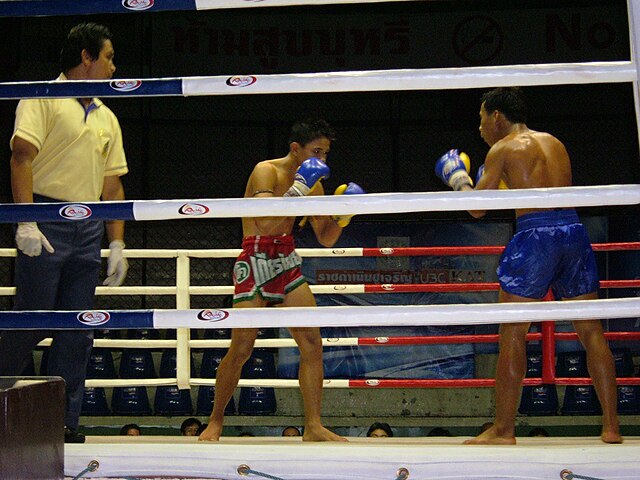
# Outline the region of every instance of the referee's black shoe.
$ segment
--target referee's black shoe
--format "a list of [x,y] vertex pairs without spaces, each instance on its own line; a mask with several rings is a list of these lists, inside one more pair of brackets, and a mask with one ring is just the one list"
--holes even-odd
[[67,427],[64,427],[64,443],[85,443],[85,435]]

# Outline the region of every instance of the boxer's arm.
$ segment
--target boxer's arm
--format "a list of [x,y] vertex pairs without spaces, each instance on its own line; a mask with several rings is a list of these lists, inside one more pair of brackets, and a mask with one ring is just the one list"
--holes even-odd
[[[501,148],[496,148],[492,147],[487,154],[484,165],[484,170],[477,182],[475,189],[478,190],[495,190],[499,189],[500,183],[503,175],[505,152],[503,152]],[[475,218],[481,218],[486,214],[486,210],[469,210],[469,213]]]
[[[247,191],[245,196],[250,198],[271,197],[275,196],[274,192],[276,191],[278,178],[276,168],[272,165],[268,163],[258,163],[254,169],[248,181],[250,187]],[[259,232],[265,235],[288,233],[288,229],[290,229],[291,217],[254,217],[253,220]]]
[[[339,238],[343,229],[333,220],[331,216],[311,216],[310,221],[316,237],[319,243],[323,246],[328,248],[333,246]],[[325,194],[324,189],[322,184],[318,182],[318,185],[309,194],[315,196]]]

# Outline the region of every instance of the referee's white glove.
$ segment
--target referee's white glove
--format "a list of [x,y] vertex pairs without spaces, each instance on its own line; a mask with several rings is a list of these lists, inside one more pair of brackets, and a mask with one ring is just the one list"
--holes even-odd
[[20,222],[18,225],[15,237],[16,245],[25,255],[32,257],[41,255],[42,247],[43,245],[48,253],[54,253],[54,249],[45,236],[39,229],[36,222]]
[[122,240],[113,240],[109,246],[110,251],[108,259],[107,272],[108,277],[104,280],[103,285],[110,286],[120,286],[124,281],[129,267],[127,259],[123,255],[123,250],[126,246]]

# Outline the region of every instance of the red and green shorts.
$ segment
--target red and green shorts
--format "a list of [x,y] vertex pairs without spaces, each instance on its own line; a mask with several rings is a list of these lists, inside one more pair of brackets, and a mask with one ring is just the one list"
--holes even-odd
[[300,268],[302,261],[300,257],[296,252],[293,237],[289,235],[275,236],[258,236],[244,237],[241,252],[234,265],[233,278],[235,289],[233,299],[234,303],[251,300],[257,296],[271,303],[283,303],[286,294],[306,282]]

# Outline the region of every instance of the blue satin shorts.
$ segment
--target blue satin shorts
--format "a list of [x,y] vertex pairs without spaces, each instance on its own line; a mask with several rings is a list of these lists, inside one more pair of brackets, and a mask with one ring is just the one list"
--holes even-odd
[[524,215],[517,219],[516,233],[501,256],[497,271],[498,278],[502,289],[508,293],[528,298],[541,299],[551,288],[556,298],[571,298],[597,291],[599,287],[599,279],[595,259],[588,236],[574,209],[563,209],[538,212]]

